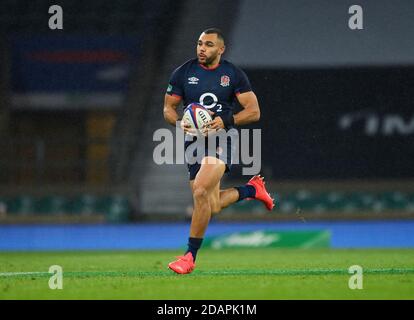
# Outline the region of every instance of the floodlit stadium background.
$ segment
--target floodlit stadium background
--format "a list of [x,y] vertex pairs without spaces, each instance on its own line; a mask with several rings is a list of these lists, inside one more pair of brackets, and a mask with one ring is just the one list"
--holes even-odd
[[[358,0],[364,11],[363,30],[351,30],[348,25],[350,2],[312,1],[192,1],[188,0],[166,1],[57,1],[63,8],[64,30],[49,30],[48,2],[3,0],[0,5],[0,251],[103,249],[175,249],[184,247],[188,234],[191,199],[185,165],[156,165],[153,161],[153,131],[167,126],[162,116],[163,98],[171,72],[184,61],[194,57],[196,40],[202,30],[214,26],[221,28],[227,36],[227,51],[224,57],[245,70],[259,99],[262,115],[261,122],[249,127],[262,129],[262,171],[277,202],[275,211],[268,214],[260,203],[245,201],[232,206],[213,219],[206,236],[220,236],[236,232],[307,231],[317,230],[329,233],[328,246],[335,248],[414,248],[414,90],[414,3],[408,1]],[[241,176],[241,166],[224,179],[224,186],[240,185],[250,178]]]

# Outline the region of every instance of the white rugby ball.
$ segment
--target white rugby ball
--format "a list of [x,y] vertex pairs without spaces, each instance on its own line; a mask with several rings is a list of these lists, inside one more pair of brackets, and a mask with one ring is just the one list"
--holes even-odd
[[205,107],[200,104],[196,103],[191,103],[185,108],[183,116],[183,121],[191,126],[191,128],[197,130],[195,131],[200,131],[200,129],[203,134],[204,125],[212,120],[211,116]]

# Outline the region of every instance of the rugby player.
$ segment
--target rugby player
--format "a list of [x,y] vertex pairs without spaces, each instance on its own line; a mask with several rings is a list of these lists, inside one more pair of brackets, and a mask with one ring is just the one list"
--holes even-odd
[[[174,126],[180,121],[177,109],[182,103],[184,107],[191,103],[199,103],[208,109],[213,119],[208,125],[209,132],[217,130],[228,130],[236,126],[244,125],[258,121],[260,117],[260,110],[257,98],[245,73],[240,68],[221,58],[225,51],[225,42],[221,30],[213,27],[202,32],[197,42],[197,58],[189,60],[175,70],[171,75],[164,103],[164,117],[167,122]],[[232,155],[235,149],[229,141],[224,147],[228,151],[198,155],[200,160],[196,163],[188,165],[189,177],[193,200],[193,211],[187,252],[169,264],[169,268],[179,274],[191,273],[194,269],[197,252],[201,245],[211,216],[218,213],[223,209],[236,202],[246,199],[254,199],[263,202],[268,210],[272,210],[274,206],[273,200],[266,189],[263,177],[257,175],[253,177],[243,186],[221,190],[220,182],[224,174],[231,169]],[[185,132],[185,150],[199,138],[189,134],[192,128],[181,120],[180,125]],[[236,114],[233,114],[235,99],[240,103],[242,110]],[[209,136],[201,138],[208,140]]]

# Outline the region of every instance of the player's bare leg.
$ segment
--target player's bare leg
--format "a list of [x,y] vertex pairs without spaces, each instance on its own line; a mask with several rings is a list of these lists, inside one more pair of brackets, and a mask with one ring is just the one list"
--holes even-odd
[[[220,190],[220,182],[212,189],[214,190],[210,193],[209,204],[210,202],[211,215],[217,214],[223,209],[238,201],[239,199],[239,193],[236,188],[231,188]],[[193,190],[194,181],[190,181],[191,190]]]
[[[265,183],[264,178],[260,175],[256,175],[250,179],[248,183],[244,186],[222,190],[220,192],[220,200],[221,210],[236,202],[244,199],[249,200],[253,200],[253,199],[261,201],[266,207],[270,212],[274,206],[274,200],[267,191],[265,187]],[[252,187],[251,191],[254,189],[253,195],[245,192],[249,190],[242,190],[246,188]]]
[[221,189],[219,198],[220,202],[220,210],[224,209],[225,208],[238,201],[239,199],[239,193],[236,188],[231,188],[223,190],[222,191]]
[[204,235],[212,214],[218,213],[222,209],[239,200],[252,198],[261,201],[265,204],[268,210],[272,210],[274,205],[273,200],[268,192],[266,191],[264,179],[259,175],[254,176],[245,186],[227,189],[220,191],[220,181],[225,171],[225,166],[224,162],[215,158],[207,157],[203,159],[201,167],[194,181],[190,182],[191,188],[193,193],[194,207],[190,232],[188,247],[186,254],[168,265],[174,271],[178,273],[184,274],[192,272],[195,266],[195,260],[197,252],[201,245]]
[[[240,194],[236,187],[220,190],[220,180],[219,183],[215,186],[213,190],[210,194],[210,199],[209,199],[211,211],[211,215],[215,215],[219,213],[223,209],[239,201],[240,199]],[[251,180],[256,180],[260,179],[263,183],[263,187],[265,183],[263,178],[259,175],[252,178]],[[193,190],[193,185],[194,181],[190,181],[191,190]],[[262,199],[257,199],[260,200]]]
[[178,260],[174,261],[169,264],[169,268],[176,272],[176,273],[183,274],[191,273],[195,266],[195,261],[197,252],[200,247],[211,216],[212,211],[210,199],[214,193],[215,197],[212,197],[218,199],[219,187],[219,183],[225,171],[225,162],[214,157],[204,157],[201,163],[200,169],[191,185],[192,189],[194,206],[190,231],[190,235],[188,245],[188,249],[185,255],[178,257]]
[[201,167],[196,177],[192,186],[194,206],[191,226],[190,231],[190,237],[198,238],[202,238],[204,235],[210,219],[212,210],[210,200],[213,194],[215,196],[218,190],[217,187],[225,171],[225,162],[214,157],[205,157],[202,161]]
[[[238,188],[231,188],[220,190],[220,182],[216,187],[216,191],[212,193],[210,202],[212,210],[212,215],[219,213],[223,209],[241,200],[240,195]],[[267,192],[264,186],[265,186],[264,178],[259,175],[252,177],[247,184],[253,186],[255,190],[255,195],[254,199],[262,201],[270,211],[274,207],[273,200]],[[247,198],[248,200],[253,199],[253,198]]]

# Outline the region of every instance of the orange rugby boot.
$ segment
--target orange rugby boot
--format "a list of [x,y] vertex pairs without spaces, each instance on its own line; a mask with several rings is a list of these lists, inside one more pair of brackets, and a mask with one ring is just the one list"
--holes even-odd
[[274,203],[274,199],[272,199],[270,195],[267,191],[265,187],[265,185],[264,178],[259,175],[255,175],[254,177],[250,179],[247,185],[250,185],[254,187],[256,191],[256,194],[254,198],[247,198],[247,200],[251,200],[255,199],[260,201],[263,202],[266,207],[269,211],[271,211],[275,205]]
[[186,274],[190,273],[194,270],[195,266],[194,260],[192,255],[191,252],[189,252],[183,256],[180,256],[176,258],[179,259],[170,263],[169,263],[168,267],[175,272],[179,274]]

